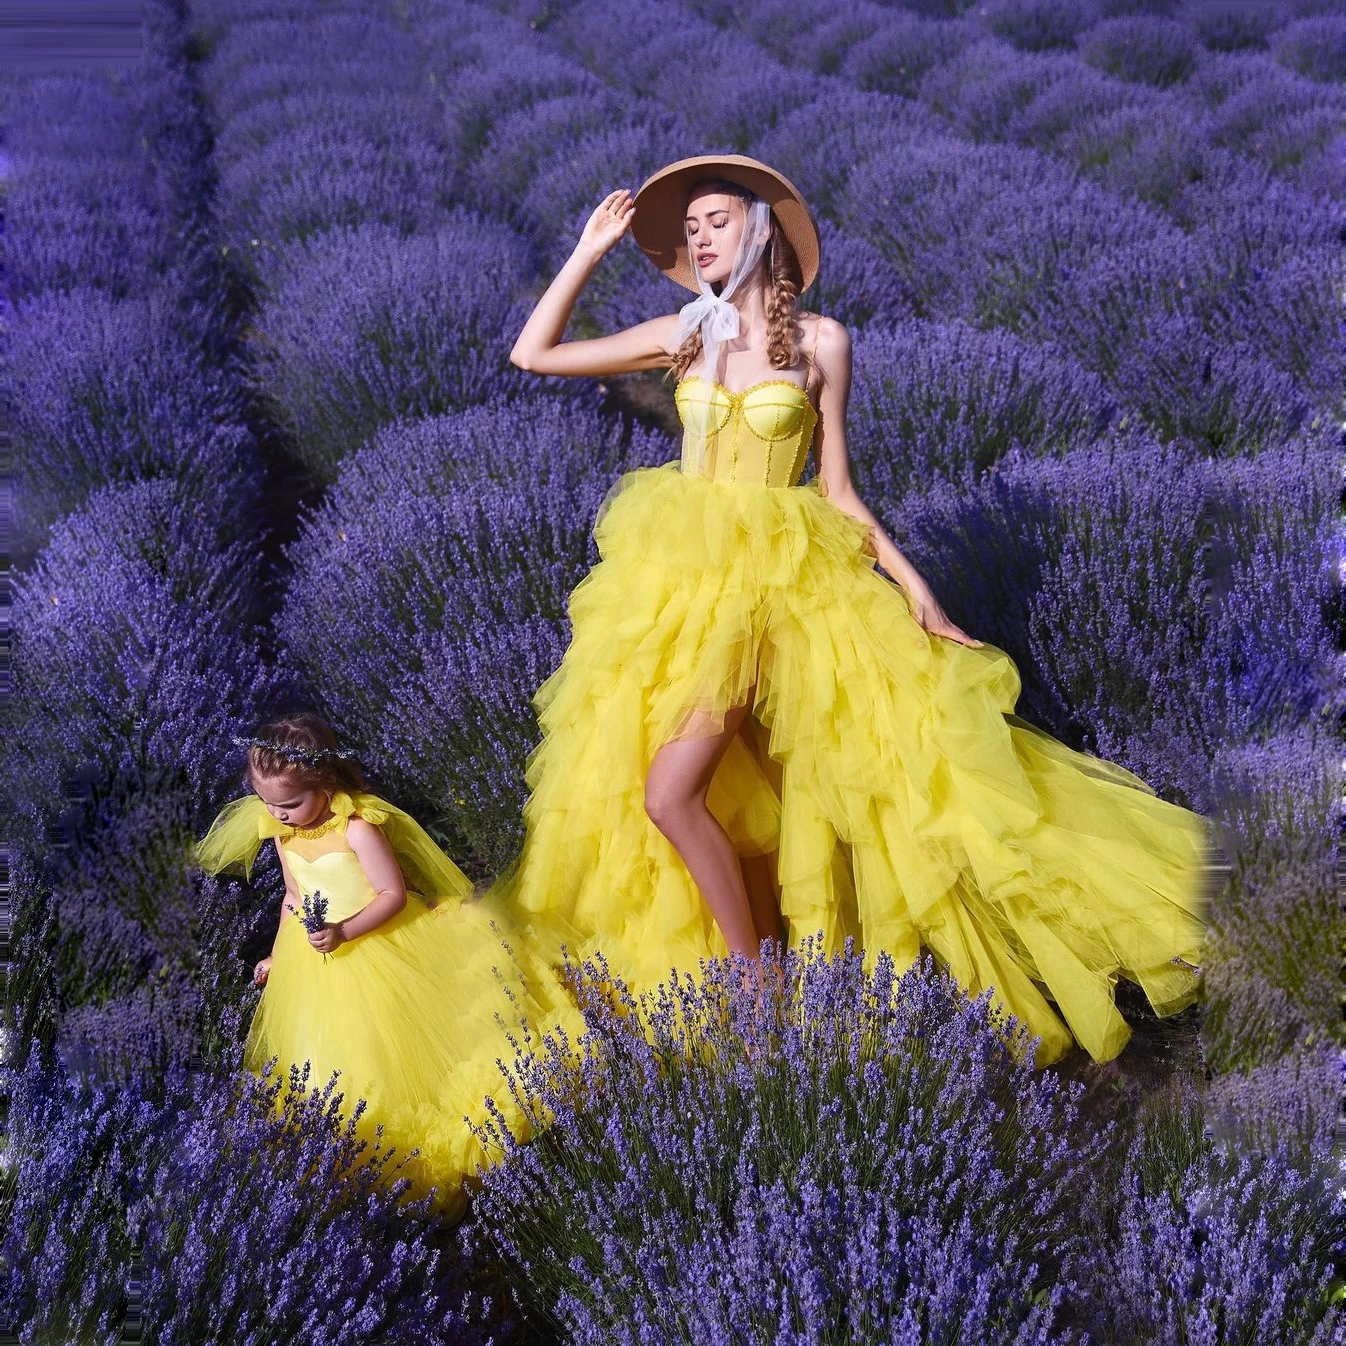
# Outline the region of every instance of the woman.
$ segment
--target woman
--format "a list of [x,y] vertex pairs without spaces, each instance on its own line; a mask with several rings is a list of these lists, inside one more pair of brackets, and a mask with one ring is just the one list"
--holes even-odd
[[[510,353],[514,364],[539,374],[600,376],[665,367],[681,376],[674,395],[684,429],[680,460],[623,474],[604,501],[594,529],[601,559],[569,597],[572,638],[561,664],[533,697],[543,735],[526,763],[525,848],[491,889],[581,956],[597,951],[637,991],[731,950],[756,958],[762,940],[820,934],[830,950],[852,934],[869,958],[886,949],[902,971],[927,947],[972,995],[993,986],[993,1000],[1039,1036],[1035,1064],[1051,1063],[1078,1041],[1097,1062],[1117,1056],[1131,1032],[1112,1000],[1118,974],[1140,983],[1157,1014],[1173,1014],[1196,999],[1211,835],[1203,817],[1164,800],[1127,769],[1072,749],[1013,714],[1021,680],[1010,656],[959,629],[861,500],[850,479],[844,430],[852,347],[843,324],[795,310],[817,271],[820,241],[810,211],[790,181],[755,159],[730,154],[682,159],[653,174],[634,197],[614,191],[594,211],[573,254],[537,305]],[[680,311],[596,340],[561,341],[574,301],[600,258],[629,231],[658,268],[699,296]],[[819,467],[815,480],[797,485],[811,444]]]

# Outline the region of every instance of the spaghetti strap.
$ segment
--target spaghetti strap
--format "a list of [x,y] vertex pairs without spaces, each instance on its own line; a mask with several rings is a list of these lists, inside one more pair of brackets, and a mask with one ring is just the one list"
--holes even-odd
[[821,314],[814,321],[814,336],[811,351],[808,357],[809,363],[809,373],[806,385],[806,392],[812,389],[814,375],[816,368],[816,349],[821,326]]

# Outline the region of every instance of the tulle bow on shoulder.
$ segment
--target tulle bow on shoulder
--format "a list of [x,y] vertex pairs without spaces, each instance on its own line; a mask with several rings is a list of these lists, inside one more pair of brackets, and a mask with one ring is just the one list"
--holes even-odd
[[[335,791],[329,803],[334,813],[347,819],[355,815],[382,829],[400,866],[408,891],[426,899],[470,898],[473,883],[411,815],[372,791]],[[265,839],[283,839],[294,834],[294,828],[273,817],[259,796],[249,793],[224,805],[195,849],[199,866],[210,874],[239,869],[249,878],[259,848]]]

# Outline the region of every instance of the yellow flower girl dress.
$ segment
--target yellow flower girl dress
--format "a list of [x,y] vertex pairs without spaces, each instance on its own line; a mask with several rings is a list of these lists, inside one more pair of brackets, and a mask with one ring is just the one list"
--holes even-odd
[[1119,975],[1140,984],[1156,1014],[1171,1015],[1196,999],[1214,837],[1204,817],[1163,798],[1130,770],[1070,747],[1013,713],[1022,684],[1012,657],[988,642],[977,648],[928,633],[913,616],[905,591],[878,571],[867,525],[828,501],[821,476],[799,485],[818,416],[805,388],[790,379],[766,379],[737,392],[692,374],[674,394],[684,430],[680,460],[624,473],[605,498],[593,530],[601,558],[569,595],[572,637],[560,665],[533,695],[543,737],[526,760],[525,845],[488,891],[584,958],[598,950],[636,992],[728,949],[682,858],[645,813],[645,778],[658,748],[683,733],[688,710],[708,712],[707,733],[756,686],[747,734],[734,735],[711,780],[706,803],[741,856],[769,855],[789,944],[817,932],[830,952],[852,935],[869,960],[885,949],[902,972],[926,949],[973,995],[993,986],[993,1000],[1041,1037],[1034,1064],[1054,1062],[1077,1042],[1099,1063],[1118,1055],[1132,1031],[1113,1001]]
[[311,946],[299,910],[283,916],[273,949],[273,962],[248,1033],[243,1064],[257,1076],[274,1055],[282,1073],[311,1061],[309,1088],[323,1087],[335,1069],[347,1118],[359,1097],[368,1100],[356,1133],[372,1142],[381,1123],[384,1144],[398,1147],[393,1162],[418,1146],[422,1152],[396,1175],[411,1178],[414,1197],[437,1185],[436,1211],[453,1218],[462,1213],[477,1165],[494,1161],[464,1118],[480,1125],[489,1115],[484,1100],[490,1094],[516,1138],[529,1139],[527,1120],[511,1096],[496,1061],[515,1059],[507,1031],[521,1042],[525,1024],[534,1037],[562,1026],[575,1038],[583,1022],[551,968],[535,955],[494,904],[471,899],[472,883],[411,816],[373,792],[338,790],[331,795],[332,819],[307,830],[279,822],[254,793],[229,802],[196,848],[200,866],[211,873],[240,867],[249,874],[260,844],[269,837],[281,846],[300,895],[322,895],[330,925],[354,915],[376,895],[344,833],[353,813],[382,829],[401,867],[408,893],[406,906],[383,924],[322,954]]

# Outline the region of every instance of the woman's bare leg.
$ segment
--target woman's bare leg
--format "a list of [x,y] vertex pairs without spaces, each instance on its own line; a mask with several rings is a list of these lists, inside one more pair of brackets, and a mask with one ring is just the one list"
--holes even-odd
[[[706,806],[706,793],[714,771],[752,703],[751,693],[742,705],[726,712],[722,729],[715,734],[697,738],[679,738],[664,744],[655,754],[646,778],[645,805],[649,818],[678,851],[718,925],[731,952],[738,952],[756,961],[759,953],[759,941],[738,855],[723,828]],[[687,728],[697,728],[708,716],[698,711],[690,718]]]
[[[752,918],[759,945],[762,939],[769,938],[775,941],[783,941],[784,933],[779,911],[779,896],[775,879],[776,852],[741,857],[741,865]],[[773,766],[759,737],[760,727],[751,716],[741,719],[739,731],[747,748],[757,761],[774,790],[779,794],[779,787],[772,779]]]
[[740,862],[752,920],[758,942],[767,938],[778,941],[783,938],[777,894],[773,880],[773,862],[771,854],[742,856]]

